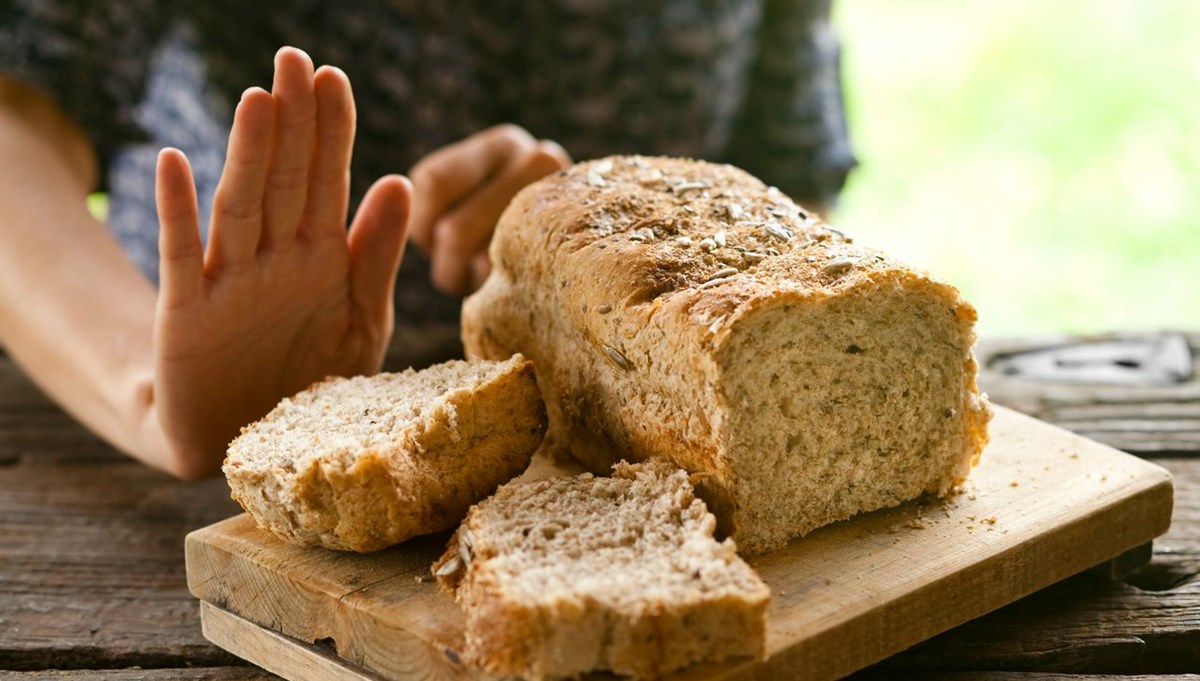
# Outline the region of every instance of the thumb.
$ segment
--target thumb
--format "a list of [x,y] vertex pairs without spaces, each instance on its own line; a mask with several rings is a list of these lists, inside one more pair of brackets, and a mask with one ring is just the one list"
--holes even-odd
[[397,272],[407,239],[407,223],[412,197],[412,186],[408,179],[399,175],[388,175],[378,180],[367,192],[357,212],[347,238],[350,263],[350,295],[355,306],[364,316],[363,321],[369,325],[390,330],[393,288]]

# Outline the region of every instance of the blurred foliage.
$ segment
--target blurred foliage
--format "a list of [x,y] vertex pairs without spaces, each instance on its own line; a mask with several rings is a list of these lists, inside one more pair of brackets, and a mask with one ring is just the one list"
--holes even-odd
[[103,193],[92,193],[87,198],[87,207],[89,211],[97,220],[103,221],[107,218],[108,207],[107,196]]
[[835,5],[836,26],[843,43],[843,66],[852,135],[861,166],[853,175],[833,220],[868,245],[882,247],[956,284],[980,310],[980,331],[988,334],[1159,328],[1200,328],[1200,36],[1200,2],[1121,0],[843,0]]

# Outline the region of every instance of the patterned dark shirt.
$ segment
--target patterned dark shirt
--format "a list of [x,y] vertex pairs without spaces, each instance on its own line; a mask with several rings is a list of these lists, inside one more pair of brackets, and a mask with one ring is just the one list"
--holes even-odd
[[[317,64],[336,64],[348,74],[355,92],[359,125],[353,164],[353,195],[356,199],[374,179],[388,172],[406,172],[419,157],[498,122],[515,121],[537,136],[558,141],[577,159],[622,152],[681,155],[735,163],[802,201],[832,202],[854,162],[847,138],[838,75],[838,46],[829,23],[830,0],[500,0],[493,2],[382,0],[338,3],[303,0],[281,3],[51,0],[0,1],[0,70],[48,93],[88,133],[98,150],[110,203],[109,226],[147,277],[157,281],[157,221],[154,210],[153,171],[157,149],[168,145],[182,148],[193,162],[204,223],[222,166],[233,106],[249,85],[271,86],[274,52],[284,44],[305,49]],[[434,293],[429,283],[428,263],[411,249],[405,255],[396,294],[398,323],[445,322],[457,318],[458,301]]]

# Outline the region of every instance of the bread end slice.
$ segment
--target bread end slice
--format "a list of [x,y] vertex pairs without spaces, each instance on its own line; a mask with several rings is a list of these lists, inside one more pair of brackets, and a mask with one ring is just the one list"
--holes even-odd
[[504,485],[494,496],[474,506],[433,569],[442,586],[453,591],[467,618],[465,659],[492,674],[513,674],[535,679],[570,678],[591,671],[609,671],[638,678],[652,678],[701,661],[714,661],[737,656],[762,657],[768,588],[738,556],[733,541],[717,542],[713,537],[716,520],[694,493],[685,472],[660,459],[638,464],[618,463],[611,478],[583,475]]
[[295,544],[365,552],[381,549],[417,535],[448,529],[460,521],[471,504],[487,496],[498,486],[521,473],[546,432],[546,415],[531,363],[519,354],[505,361],[481,362],[450,361],[419,371],[327,379],[282,402],[263,419],[245,428],[230,446],[223,468],[235,499],[265,529]]

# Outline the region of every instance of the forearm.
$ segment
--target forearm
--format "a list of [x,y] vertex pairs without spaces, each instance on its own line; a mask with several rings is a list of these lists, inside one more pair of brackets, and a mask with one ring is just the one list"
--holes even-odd
[[87,212],[85,201],[91,180],[88,151],[80,151],[83,136],[34,104],[16,102],[12,84],[6,86],[4,106],[0,106],[0,158],[20,160],[0,171],[0,341],[10,355],[46,393],[72,415],[116,447],[154,466],[167,466],[152,408],[152,336],[156,292],[125,256],[108,230]]

